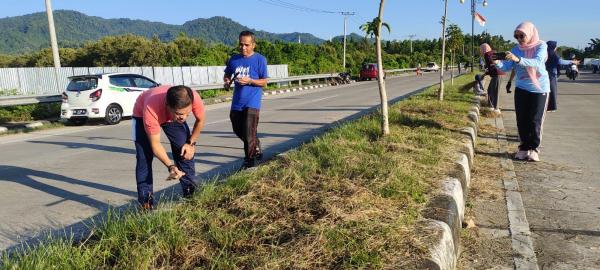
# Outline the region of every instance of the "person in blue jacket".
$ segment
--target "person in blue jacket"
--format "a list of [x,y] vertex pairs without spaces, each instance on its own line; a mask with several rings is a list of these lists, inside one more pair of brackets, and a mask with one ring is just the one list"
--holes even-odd
[[549,98],[550,86],[550,82],[548,73],[545,64],[548,57],[547,44],[539,39],[538,31],[532,22],[523,22],[517,26],[514,32],[514,36],[518,43],[506,56],[506,60],[496,60],[496,64],[498,68],[505,72],[509,71],[514,68],[516,76],[514,99],[517,125],[520,141],[519,148],[515,156],[516,159],[522,160],[539,161],[539,154],[543,131],[543,123]]
[[558,89],[557,82],[558,73],[560,65],[569,65],[573,64],[578,65],[580,61],[576,60],[564,60],[558,56],[556,52],[557,46],[557,41],[548,41],[547,44],[548,59],[545,64],[547,71],[549,75],[550,85],[550,93],[548,106],[546,110],[552,112],[557,110],[557,93]]

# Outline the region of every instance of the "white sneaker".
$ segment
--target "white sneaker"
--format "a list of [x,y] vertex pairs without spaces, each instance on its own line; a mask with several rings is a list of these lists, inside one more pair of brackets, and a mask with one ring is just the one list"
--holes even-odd
[[515,159],[522,160],[523,160],[527,159],[529,155],[529,151],[520,150],[516,153],[515,158]]
[[530,153],[529,154],[527,158],[529,161],[538,162],[540,161],[538,153],[536,150],[532,150],[528,152]]

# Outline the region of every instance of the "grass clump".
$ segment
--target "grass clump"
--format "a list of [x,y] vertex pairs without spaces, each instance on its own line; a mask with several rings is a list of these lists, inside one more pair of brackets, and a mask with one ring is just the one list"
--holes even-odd
[[[180,203],[169,204],[152,213],[109,214],[103,221],[93,225],[91,236],[83,242],[55,239],[10,255],[4,254],[0,268],[8,269],[295,269],[405,269],[425,251],[413,235],[412,225],[420,216],[420,212],[437,180],[449,172],[460,137],[458,129],[467,124],[467,114],[471,95],[449,85],[444,102],[438,101],[433,87],[390,108],[390,136],[380,137],[380,115],[375,113],[342,125],[304,145],[262,165],[256,171],[233,174],[222,183],[210,183],[203,186],[195,196]],[[455,79],[456,84],[465,83],[467,78]]]

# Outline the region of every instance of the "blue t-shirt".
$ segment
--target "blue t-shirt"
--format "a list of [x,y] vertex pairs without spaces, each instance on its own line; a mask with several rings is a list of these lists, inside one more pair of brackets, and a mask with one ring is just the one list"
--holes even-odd
[[[262,55],[256,52],[251,56],[246,58],[239,54],[232,56],[227,63],[225,74],[232,76],[232,80],[236,73],[238,78],[249,77],[254,80],[259,79],[264,79],[268,77],[267,70],[267,59]],[[240,111],[244,110],[246,108],[260,109],[261,105],[262,87],[246,85],[240,85],[236,81],[232,101],[231,110]]]

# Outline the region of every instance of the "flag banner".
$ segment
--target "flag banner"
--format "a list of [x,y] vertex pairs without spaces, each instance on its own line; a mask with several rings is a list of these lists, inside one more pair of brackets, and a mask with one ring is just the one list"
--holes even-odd
[[475,19],[482,27],[485,26],[486,20],[480,13],[476,12],[475,15]]

